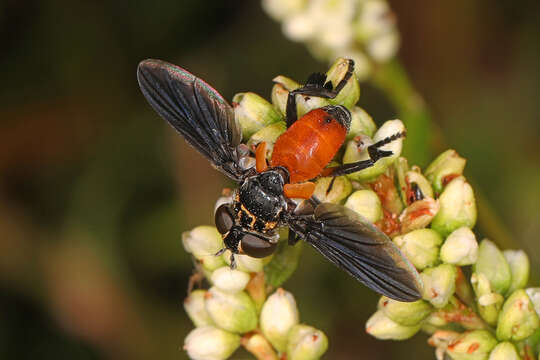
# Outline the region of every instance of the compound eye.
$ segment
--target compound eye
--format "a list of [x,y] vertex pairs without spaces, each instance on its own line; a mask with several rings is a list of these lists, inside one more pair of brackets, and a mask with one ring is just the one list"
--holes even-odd
[[249,234],[245,234],[241,241],[240,245],[242,252],[249,256],[256,258],[263,258],[272,254],[275,250],[277,246],[277,243],[272,243],[266,239],[247,233]]
[[219,206],[215,213],[215,224],[218,231],[222,234],[224,234],[228,232],[234,224],[234,219],[228,204],[223,204]]

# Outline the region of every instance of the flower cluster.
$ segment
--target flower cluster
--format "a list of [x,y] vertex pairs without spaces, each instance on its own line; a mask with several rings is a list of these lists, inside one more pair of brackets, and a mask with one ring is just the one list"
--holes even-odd
[[[280,288],[267,295],[272,289],[271,282],[265,279],[265,272],[271,275],[275,266],[269,260],[257,259],[244,255],[236,255],[237,266],[234,270],[228,264],[231,254],[227,252],[220,256],[215,255],[223,246],[222,238],[216,228],[211,226],[200,226],[183,234],[183,243],[186,250],[192,254],[198,265],[199,271],[204,275],[211,286],[208,290],[193,290],[184,301],[184,308],[196,327],[186,338],[184,348],[193,360],[217,360],[226,359],[241,345],[260,359],[277,360],[279,354],[287,354],[287,359],[300,360],[316,360],[326,351],[328,342],[324,332],[299,322],[299,315],[295,300],[292,294]],[[282,255],[277,254],[273,260],[279,262]]]
[[[391,238],[420,273],[423,284],[423,299],[410,303],[403,303],[384,297],[380,299],[377,310],[366,324],[366,332],[380,339],[404,340],[422,330],[430,334],[429,343],[434,346],[439,360],[447,356],[454,360],[507,359],[530,359],[538,353],[536,347],[540,337],[540,321],[537,313],[540,309],[540,289],[525,289],[529,274],[529,261],[524,251],[500,251],[492,241],[484,239],[479,244],[472,229],[476,223],[477,211],[473,189],[463,175],[466,160],[452,149],[442,153],[423,171],[400,156],[404,139],[397,139],[382,148],[393,152],[392,156],[379,160],[374,166],[346,176],[337,177],[329,190],[330,178],[320,177],[316,182],[315,196],[324,202],[339,203],[355,211],[375,224]],[[228,251],[221,256],[214,256],[223,246],[221,236],[214,227],[202,226],[184,234],[184,248],[194,256],[198,268],[211,286],[208,290],[193,290],[185,301],[185,308],[196,327],[185,340],[185,349],[193,360],[227,359],[241,344],[259,359],[277,359],[286,354],[287,360],[318,359],[326,350],[328,343],[326,336],[319,330],[299,323],[299,315],[293,295],[279,287],[295,270],[302,243],[290,248],[282,239],[275,254],[265,259],[256,259],[237,254],[237,269],[228,267],[230,255]],[[268,157],[276,140],[285,130],[285,109],[288,93],[301,85],[282,75],[274,79],[270,102],[255,93],[239,93],[233,99],[235,117],[242,129],[244,141],[252,151],[262,141],[267,142]],[[354,162],[368,158],[366,147],[388,136],[406,130],[401,120],[390,120],[377,127],[369,114],[356,105],[360,92],[357,78],[354,74],[334,100],[297,95],[297,109],[300,116],[312,109],[331,104],[345,105],[352,113],[352,122],[345,144],[333,162],[337,164]],[[339,58],[325,74],[334,85],[342,79],[347,69],[347,59]],[[226,193],[215,206],[231,200]]]
[[446,354],[453,360],[467,360],[532,359],[537,353],[536,345],[540,337],[540,321],[536,309],[540,304],[540,289],[523,289],[527,285],[529,274],[529,262],[526,254],[519,250],[501,251],[492,241],[485,239],[478,244],[476,237],[472,230],[476,221],[477,212],[472,188],[463,175],[465,160],[453,150],[448,150],[437,157],[423,172],[417,167],[409,168],[405,159],[400,157],[394,164],[394,178],[389,183],[396,184],[404,209],[399,213],[393,213],[391,217],[397,216],[398,224],[388,234],[420,272],[424,287],[422,300],[411,303],[401,303],[382,296],[378,304],[378,309],[367,322],[366,329],[368,333],[380,339],[402,340],[409,338],[421,330],[431,335],[428,343],[436,347],[437,359],[442,360]]
[[267,13],[276,20],[282,22],[283,31],[288,38],[297,41],[305,42],[314,56],[322,60],[331,61],[340,56],[351,58],[356,62],[356,74],[361,79],[367,78],[373,64],[385,62],[391,59],[395,54],[399,46],[399,35],[396,29],[395,18],[386,0],[263,0],[262,4]]

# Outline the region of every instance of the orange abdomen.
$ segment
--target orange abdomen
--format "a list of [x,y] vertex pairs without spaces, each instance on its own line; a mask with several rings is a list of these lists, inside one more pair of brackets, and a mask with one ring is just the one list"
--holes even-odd
[[299,119],[284,133],[278,138],[274,146],[271,162],[271,166],[283,166],[290,172],[290,182],[295,183],[309,180],[314,178],[319,175],[324,168],[332,159],[344,141],[347,131],[345,127],[325,111],[321,109],[316,109],[309,112]]

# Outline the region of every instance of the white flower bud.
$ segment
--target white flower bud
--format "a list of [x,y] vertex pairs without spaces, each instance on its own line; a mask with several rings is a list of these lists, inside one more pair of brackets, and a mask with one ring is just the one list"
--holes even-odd
[[350,25],[351,19],[354,14],[354,3],[349,0],[322,1],[318,0],[316,1],[310,1],[306,10],[293,16],[288,17],[283,24],[283,30],[286,36],[296,41],[304,41],[311,40],[311,43],[316,43],[334,50],[348,47],[352,39],[352,30]]
[[282,116],[278,110],[273,105],[257,94],[250,92],[245,93],[238,93],[233,98],[233,107],[236,121],[241,127],[244,140],[247,139],[253,134],[259,130],[275,122],[282,120]]
[[[354,49],[349,48],[347,49],[342,49],[337,51],[336,55],[354,60],[355,64],[354,71],[357,78],[360,81],[367,79],[371,73],[372,69],[372,65],[368,57],[363,53],[359,51]],[[369,134],[367,135],[371,136],[374,134]]]
[[407,233],[411,231],[424,228],[431,222],[438,212],[440,208],[439,201],[428,197],[414,202],[403,210],[399,217],[402,226],[401,229],[402,233]]
[[427,301],[421,300],[413,302],[401,302],[382,296],[379,301],[378,306],[379,310],[382,310],[386,317],[399,324],[407,326],[413,326],[417,325],[427,317],[428,317],[433,310],[433,308]]
[[363,109],[357,106],[354,106],[351,111],[351,122],[349,131],[346,138],[348,140],[350,140],[357,136],[361,134],[367,135],[368,137],[372,137],[376,130],[376,126],[371,116]]
[[486,330],[475,330],[462,333],[460,336],[448,344],[447,351],[448,355],[454,360],[485,360],[490,352],[497,344],[497,340]]
[[433,218],[431,227],[441,233],[441,235],[446,236],[455,230],[463,226],[471,228],[475,226],[477,215],[476,204],[472,188],[462,175],[452,180],[445,188],[438,200],[440,205],[440,208],[436,216]]
[[534,333],[540,325],[540,320],[532,302],[525,290],[521,289],[515,291],[505,302],[499,315],[496,332],[497,338],[502,341],[520,341],[525,339]]
[[316,34],[318,30],[319,24],[316,23],[317,19],[313,19],[309,14],[304,12],[290,17],[286,19],[283,23],[282,29],[286,37],[287,37],[294,41],[305,41],[311,38]]
[[299,322],[299,315],[295,300],[292,294],[280,288],[270,295],[262,307],[260,318],[260,327],[262,332],[274,347],[280,351],[286,351],[288,335],[291,328]]
[[483,295],[478,298],[478,304],[481,306],[488,306],[496,304],[501,303],[505,300],[504,299],[501,294],[493,293],[489,293]]
[[[302,86],[301,85],[301,84],[290,78],[282,75],[279,75],[272,79],[274,83],[282,85],[284,89],[288,92],[296,89]],[[285,101],[286,103],[286,98]]]
[[[352,108],[358,101],[360,96],[360,89],[358,81],[354,72],[346,84],[334,99],[329,99],[330,103],[342,105],[348,108]],[[342,58],[338,58],[332,65],[326,74],[327,76],[326,83],[331,82],[333,87],[337,86],[346,74],[349,68],[349,59]]]
[[340,176],[335,178],[330,192],[327,192],[330,184],[334,178],[330,177],[322,177],[317,180],[315,190],[313,195],[322,202],[339,203],[344,199],[350,194],[352,190],[352,186],[350,182],[346,176]]
[[334,22],[331,26],[319,28],[319,31],[317,32],[315,41],[319,42],[324,46],[334,51],[350,47],[353,40],[354,32],[352,25],[350,23],[342,22]]
[[450,298],[454,293],[457,274],[456,268],[452,265],[448,264],[443,264],[436,267],[425,269],[420,275],[424,285],[423,292],[423,298],[428,301],[437,308],[442,308],[447,304]]
[[435,191],[440,194],[448,181],[454,177],[462,175],[466,163],[466,159],[462,158],[455,150],[451,149],[440,154],[425,170],[425,175],[431,182]]
[[493,349],[489,355],[488,360],[519,360],[521,359],[515,347],[512,343],[508,342],[501,342]]
[[224,260],[220,257],[214,255],[223,248],[223,241],[221,235],[214,226],[198,226],[192,230],[182,233],[182,239],[183,245],[186,251],[190,253],[198,260],[199,260],[205,269],[212,271],[224,265]]
[[206,290],[194,290],[185,299],[183,304],[186,312],[196,327],[199,327],[214,324],[212,320],[206,311],[205,306],[205,298]]
[[202,326],[191,331],[186,338],[184,344],[184,348],[187,352],[189,357],[194,360],[225,360],[240,346],[240,336],[225,331],[212,326]]
[[387,33],[377,36],[371,39],[367,42],[366,49],[367,53],[377,62],[385,62],[389,60],[396,55],[399,48],[400,41],[399,37],[399,33],[396,31],[392,31]]
[[473,273],[471,276],[471,283],[477,298],[478,310],[481,317],[489,324],[495,326],[497,322],[500,309],[501,309],[504,299],[499,293],[492,292],[489,280],[483,273]]
[[478,312],[485,322],[494,327],[497,323],[499,313],[504,301],[504,297],[500,294],[491,292],[478,297],[477,301],[478,305]]
[[371,190],[359,190],[350,195],[344,206],[353,210],[364,217],[372,223],[374,223],[382,219],[383,215],[382,205],[379,198],[375,192]]
[[322,27],[339,22],[350,22],[355,14],[355,1],[347,0],[334,0],[330,1],[326,0],[313,0],[310,4],[311,15],[315,18],[320,21]]
[[306,325],[299,324],[292,327],[289,333],[287,351],[287,360],[317,360],[326,352],[328,345],[328,340],[326,336],[322,331]]
[[296,89],[300,87],[301,85],[295,81],[285,76],[279,75],[273,79],[274,85],[272,89],[271,96],[272,102],[275,107],[280,110],[281,113],[284,117],[286,113],[286,106],[288,98],[289,92]]
[[226,292],[235,293],[244,290],[250,279],[250,275],[248,273],[237,270],[232,270],[229,266],[225,266],[215,270],[211,276],[211,280],[214,285],[221,290]]
[[[263,270],[264,264],[264,260],[260,258],[254,258],[247,255],[241,254],[235,254],[236,265],[236,270],[250,273],[253,272],[259,272]],[[231,255],[230,250],[226,250],[222,257],[226,264],[230,265],[231,263],[230,259]]]
[[297,104],[298,118],[302,117],[302,116],[310,111],[330,104],[329,100],[320,97],[308,96],[303,95],[301,96],[297,96],[297,101],[296,99]]
[[363,1],[359,10],[359,16],[356,27],[357,35],[360,41],[364,41],[374,37],[375,36],[392,32],[395,27],[395,18],[392,14],[387,2],[379,0],[370,0],[366,1]]
[[252,353],[252,354],[256,354],[257,359],[266,360],[278,360],[278,357],[275,351],[271,345],[264,336],[259,333],[253,332],[254,333],[247,334],[243,336],[241,342],[245,349]]
[[278,121],[259,130],[252,135],[246,144],[251,148],[255,148],[258,144],[262,142],[266,142],[267,146],[267,157],[270,158],[273,150],[273,147],[278,137],[286,131],[286,126],[284,121]]
[[478,254],[478,258],[474,266],[474,270],[476,273],[485,275],[489,281],[492,289],[499,294],[505,294],[510,286],[511,278],[511,272],[510,267],[503,254],[494,243],[486,239],[480,243]]
[[209,255],[207,256],[203,256],[198,259],[199,261],[202,265],[205,270],[212,271],[225,265],[225,263],[222,257],[213,255]]
[[444,262],[461,266],[474,264],[476,262],[478,255],[478,245],[474,233],[467,227],[461,227],[450,234],[445,241],[441,249],[441,254],[440,252],[441,260]]
[[380,310],[371,315],[366,324],[366,332],[378,339],[384,340],[388,339],[395,340],[404,340],[409,338],[416,334],[420,329],[421,325],[407,326],[401,325],[393,321],[384,315],[384,311]]
[[538,288],[529,288],[525,289],[526,292],[533,304],[536,312],[540,317],[540,288],[536,287]]
[[403,253],[417,269],[421,270],[427,267],[433,266],[437,263],[439,254],[439,248],[443,240],[441,236],[436,231],[429,229],[418,229],[401,236],[396,236],[393,240]]
[[[432,336],[428,340],[428,344],[436,348],[435,354],[437,360],[445,360],[445,353],[448,346],[451,343],[461,335],[455,331],[441,330],[434,330]],[[424,330],[427,327],[432,329],[432,326],[424,326]]]
[[199,226],[190,231],[187,231],[182,234],[182,240],[185,250],[197,258],[209,255],[213,255],[223,248],[223,243],[221,235],[214,226]]
[[510,267],[511,273],[511,282],[510,287],[507,291],[507,295],[513,293],[515,290],[523,288],[526,286],[529,278],[529,270],[530,266],[528,256],[524,251],[520,250],[504,250],[503,254],[508,263]]
[[463,304],[456,296],[452,296],[446,306],[430,314],[423,325],[424,330],[428,326],[433,327],[435,332],[439,328],[446,328],[453,323],[457,323],[464,328],[470,330],[481,329],[485,329],[485,324],[480,317],[478,317],[474,311]]
[[255,305],[249,296],[244,292],[230,293],[220,290],[214,286],[208,290],[206,296],[205,307],[210,317],[217,326],[225,330],[236,333],[245,333],[254,330],[257,326],[257,315]]
[[262,7],[274,20],[281,21],[289,17],[297,14],[304,10],[306,6],[306,0],[262,0]]
[[[399,138],[381,147],[380,150],[387,151],[392,151],[393,155],[378,160],[374,166],[365,169],[348,175],[351,179],[359,181],[365,181],[373,179],[383,173],[401,154],[403,143],[403,138]],[[377,131],[374,136],[373,141],[375,143],[388,137],[405,131],[405,126],[401,120],[389,120],[384,123]],[[360,152],[359,152],[355,143],[350,141],[347,145],[343,159],[343,163],[345,164],[368,159],[369,155],[366,149]]]

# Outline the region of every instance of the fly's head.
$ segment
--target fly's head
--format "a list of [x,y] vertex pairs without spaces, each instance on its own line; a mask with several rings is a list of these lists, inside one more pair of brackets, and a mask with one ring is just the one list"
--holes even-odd
[[[271,255],[275,250],[277,246],[277,241],[263,236],[259,234],[250,232],[244,230],[235,217],[232,204],[223,204],[217,208],[215,215],[215,222],[217,230],[222,234],[225,248],[231,251],[232,255],[231,260],[234,260],[234,254],[244,254],[256,258],[262,258]],[[231,261],[233,267],[234,261]]]

